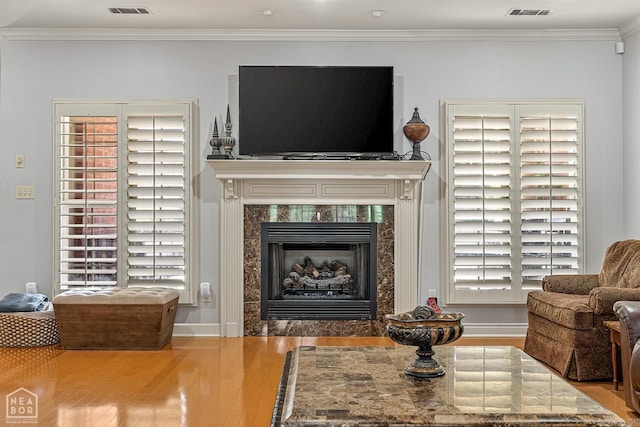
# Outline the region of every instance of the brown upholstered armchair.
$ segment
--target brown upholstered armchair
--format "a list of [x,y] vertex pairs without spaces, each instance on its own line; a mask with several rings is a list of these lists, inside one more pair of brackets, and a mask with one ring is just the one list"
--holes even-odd
[[564,377],[579,381],[612,379],[612,363],[608,329],[602,324],[605,320],[617,320],[612,308],[616,301],[625,300],[640,301],[640,240],[627,240],[614,243],[607,249],[600,274],[556,275],[543,277],[542,290],[530,292],[527,299],[528,319],[528,328],[524,348],[525,352],[555,369]]
[[627,406],[637,412],[640,412],[640,343],[637,342],[640,337],[640,302],[636,301],[619,301],[614,304],[614,311],[620,321],[621,358],[625,400]]

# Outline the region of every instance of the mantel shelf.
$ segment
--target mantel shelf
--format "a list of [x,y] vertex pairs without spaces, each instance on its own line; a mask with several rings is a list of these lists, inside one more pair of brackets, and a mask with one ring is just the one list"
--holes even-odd
[[430,166],[430,162],[425,160],[276,160],[236,160],[216,159],[207,161],[210,166],[214,168],[218,179],[290,179],[294,177],[298,179],[338,179],[342,180],[361,179],[423,180]]

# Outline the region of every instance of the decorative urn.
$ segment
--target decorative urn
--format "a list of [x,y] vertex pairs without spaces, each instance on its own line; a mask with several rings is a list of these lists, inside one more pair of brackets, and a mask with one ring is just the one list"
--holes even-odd
[[420,142],[424,140],[429,134],[430,128],[420,117],[416,106],[412,117],[403,128],[403,133],[408,140],[413,143],[413,150],[411,160],[424,160],[420,152]]
[[460,338],[464,329],[460,321],[466,316],[462,313],[436,313],[430,306],[418,306],[412,311],[394,315],[387,315],[387,332],[389,337],[398,344],[413,346],[419,346],[415,353],[417,357],[410,366],[405,369],[405,374],[411,376],[419,378],[432,378],[444,375],[445,371],[433,357],[434,353],[432,346],[450,343]]

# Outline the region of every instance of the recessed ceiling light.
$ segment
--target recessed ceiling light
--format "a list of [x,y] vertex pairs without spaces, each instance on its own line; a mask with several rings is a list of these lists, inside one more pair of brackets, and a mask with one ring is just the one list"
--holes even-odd
[[264,16],[271,16],[275,14],[275,10],[273,9],[264,9],[259,12]]
[[376,17],[381,17],[386,12],[383,10],[372,10],[369,12],[371,16]]

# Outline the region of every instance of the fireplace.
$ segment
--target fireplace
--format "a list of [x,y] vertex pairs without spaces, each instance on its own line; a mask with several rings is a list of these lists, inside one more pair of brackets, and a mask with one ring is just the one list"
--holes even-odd
[[376,243],[377,223],[278,223],[266,222],[261,224],[261,320],[368,320],[376,318]]
[[[418,304],[418,279],[421,193],[422,183],[431,162],[416,160],[412,161],[276,160],[209,160],[208,164],[215,170],[215,176],[220,182],[220,234],[219,238],[220,254],[219,273],[220,335],[229,337],[281,335],[300,336],[378,336],[384,334],[384,315],[410,310]],[[308,206],[381,205],[389,208],[384,220],[378,222],[377,245],[377,320],[261,320],[261,247],[260,228],[262,222],[314,222],[286,214],[286,206],[295,204]],[[321,215],[318,221],[331,222]]]

